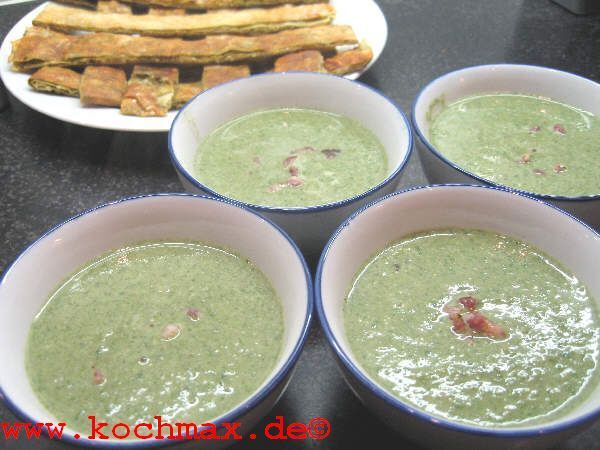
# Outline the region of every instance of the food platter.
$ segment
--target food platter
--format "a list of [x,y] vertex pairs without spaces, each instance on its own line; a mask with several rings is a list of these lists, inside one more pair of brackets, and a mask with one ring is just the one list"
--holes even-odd
[[[85,107],[80,106],[79,99],[54,95],[43,94],[32,90],[28,83],[29,74],[13,72],[8,61],[11,50],[11,42],[22,37],[26,29],[46,5],[45,2],[27,14],[15,24],[6,36],[0,48],[0,77],[11,94],[26,105],[39,112],[62,121],[88,127],[119,131],[146,132],[164,132],[168,131],[177,111],[170,111],[166,117],[138,117],[122,115],[117,108]],[[382,12],[374,0],[331,0],[331,4],[336,8],[336,18],[334,23],[352,25],[359,41],[364,41],[372,47],[373,58],[365,70],[372,66],[381,54],[387,39],[387,22]],[[364,71],[346,75],[350,79],[357,79]]]

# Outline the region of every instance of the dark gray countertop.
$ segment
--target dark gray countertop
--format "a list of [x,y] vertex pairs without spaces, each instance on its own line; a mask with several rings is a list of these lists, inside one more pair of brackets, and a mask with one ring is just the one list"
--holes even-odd
[[[167,155],[166,134],[128,134],[89,129],[63,123],[38,114],[11,98],[10,107],[0,113],[0,268],[4,269],[25,246],[50,227],[85,209],[130,195],[159,192],[178,192],[182,190]],[[508,62],[550,66],[600,81],[600,16],[577,17],[547,0],[377,0],[387,17],[390,30],[389,41],[381,59],[361,80],[386,93],[408,113],[413,99],[421,87],[430,80],[450,70],[477,64]],[[284,415],[286,420],[306,422],[316,416],[326,417],[331,423],[333,433],[324,441],[269,442],[259,439],[236,446],[247,449],[270,448],[286,449],[305,448],[337,449],[356,448],[417,448],[392,432],[367,412],[346,386],[336,368],[316,321],[287,392],[269,415],[269,421],[276,415]],[[557,448],[563,450],[600,450],[600,423]],[[38,3],[0,7],[0,38],[4,38],[11,26]],[[59,443],[46,441],[5,441],[0,438],[0,449],[46,449],[65,448]],[[403,187],[426,183],[414,154],[403,180]],[[0,423],[18,420],[0,403]]]

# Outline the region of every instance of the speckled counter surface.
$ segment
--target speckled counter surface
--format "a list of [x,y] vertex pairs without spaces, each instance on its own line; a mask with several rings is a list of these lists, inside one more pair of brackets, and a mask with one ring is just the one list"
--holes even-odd
[[[182,190],[168,157],[165,134],[131,134],[94,130],[66,124],[38,114],[11,98],[9,107],[0,113],[0,270],[4,270],[22,249],[48,228],[85,209],[130,195],[159,192],[178,192]],[[380,60],[361,80],[386,93],[408,113],[413,99],[424,83],[448,71],[466,66],[490,63],[509,62],[550,66],[600,81],[600,16],[577,17],[548,0],[377,0],[387,17],[390,31],[388,44]],[[370,414],[355,398],[340,376],[316,320],[288,390],[269,416],[284,415],[286,420],[305,422],[318,415],[331,421],[332,431],[330,437],[322,441],[269,442],[259,439],[233,447],[240,449],[272,448],[277,449],[315,448],[338,450],[353,448],[418,448],[393,433]],[[562,450],[600,450],[600,423],[557,447]],[[0,7],[0,38],[4,38],[11,26],[38,3]],[[0,449],[51,449],[66,448],[63,444],[47,441],[5,441],[0,438]],[[403,178],[403,187],[423,184],[427,181],[414,154]],[[18,420],[0,402],[0,423]]]

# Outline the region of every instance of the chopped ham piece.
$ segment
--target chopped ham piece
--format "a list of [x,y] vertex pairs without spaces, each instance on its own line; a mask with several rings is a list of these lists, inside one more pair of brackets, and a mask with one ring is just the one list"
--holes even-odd
[[493,323],[482,314],[478,312],[474,312],[469,314],[467,318],[467,323],[472,330],[479,332],[493,338],[506,338],[506,331],[500,326]]
[[566,130],[562,124],[555,124],[553,128],[554,131],[558,133],[563,135],[566,134]]
[[283,163],[283,166],[287,168],[288,167],[299,157],[297,155],[293,155],[286,158]]
[[104,375],[99,369],[95,368],[94,367],[93,378],[93,383],[96,385],[100,385],[104,383],[106,379]]
[[198,321],[200,317],[200,313],[198,309],[194,308],[190,308],[186,311],[186,315],[193,321]]
[[474,311],[476,309],[477,305],[477,299],[471,296],[466,296],[468,297],[463,297],[459,299],[459,303],[463,305],[464,307],[470,311]]

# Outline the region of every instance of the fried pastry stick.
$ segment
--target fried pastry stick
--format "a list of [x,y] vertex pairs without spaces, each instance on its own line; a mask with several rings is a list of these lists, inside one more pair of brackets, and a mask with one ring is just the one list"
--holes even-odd
[[125,72],[121,69],[111,67],[95,66],[87,66],[81,79],[80,90],[80,100],[83,105],[90,106],[104,106],[119,107],[124,93],[127,88],[127,81]]
[[81,74],[72,70],[60,67],[43,67],[34,73],[28,80],[29,85],[36,91],[56,94],[75,97],[79,97],[79,90]]
[[[118,1],[114,0],[97,0],[96,11],[103,13],[112,13],[127,14],[131,14],[132,10],[130,5],[122,3]],[[88,11],[84,11],[88,14],[94,14],[94,12]],[[68,9],[74,9],[73,7]],[[79,11],[83,10],[77,9]]]
[[25,29],[24,37],[40,36],[43,37],[61,37],[65,34],[45,28],[41,27],[31,26]]
[[257,34],[272,33],[289,29],[330,24],[335,15],[335,9],[329,4],[302,5],[296,6],[287,5],[274,8],[255,8],[239,10],[226,10],[210,12],[204,14],[176,15],[144,15],[120,12],[98,12],[50,3],[32,20],[35,26],[45,27],[60,31],[68,32],[81,30],[88,31],[128,34],[138,34],[148,36],[190,37],[217,34]]
[[244,36],[218,35],[196,40],[184,40],[176,38],[160,38],[102,33],[92,33],[80,35],[67,35],[54,32],[44,36],[37,33],[29,34],[13,42],[9,60],[16,71],[28,71],[48,65],[67,66],[143,64],[197,64],[202,65],[219,64],[243,61],[258,61],[308,49],[330,51],[341,45],[354,45],[358,43],[351,26],[337,25],[288,30],[277,33],[257,36]]
[[143,117],[154,116],[165,116],[171,108],[175,92],[179,79],[179,73],[177,68],[166,68],[139,66],[134,67],[127,88],[120,106],[121,113],[128,115],[143,116]]
[[220,84],[237,79],[250,76],[250,68],[246,65],[213,65],[211,66],[205,66],[202,75],[202,81],[203,89],[205,90]]
[[[240,8],[257,7],[276,6],[286,4],[304,4],[323,3],[329,0],[123,0],[124,2],[147,6],[153,6],[190,9],[212,10],[217,9]],[[63,1],[70,1],[68,0],[60,0]]]
[[198,82],[179,83],[177,87],[174,95],[172,109],[180,109],[182,106],[204,90],[201,81],[196,81]]
[[365,43],[361,43],[360,47],[350,50],[337,53],[336,55],[326,59],[324,63],[326,70],[330,73],[338,75],[343,75],[363,70],[373,58],[373,53],[370,47]]
[[326,72],[324,65],[324,60],[322,55],[319,51],[311,50],[302,51],[285,55],[277,59],[274,64],[274,71],[277,72],[299,71],[310,72]]
[[250,76],[250,68],[246,65],[214,65],[204,67],[201,81],[189,83],[180,83],[177,87],[173,101],[173,109],[179,109],[196,95],[205,90],[220,84],[237,79]]
[[275,60],[274,67],[275,72],[297,71],[316,72],[324,72],[339,75],[344,75],[359,71],[365,68],[372,59],[373,55],[369,46],[363,43],[359,48],[340,52],[333,56],[324,60],[322,54],[317,51],[302,51],[285,55]]

